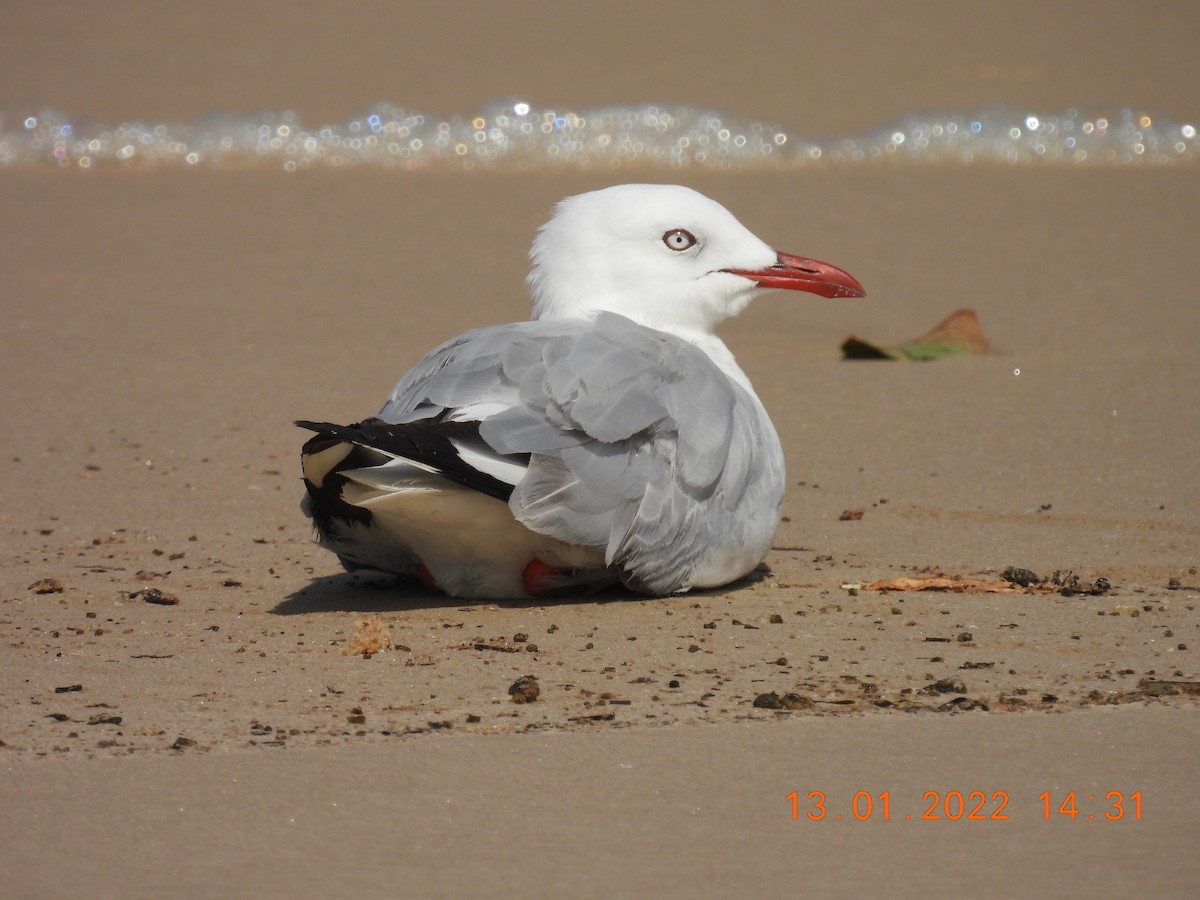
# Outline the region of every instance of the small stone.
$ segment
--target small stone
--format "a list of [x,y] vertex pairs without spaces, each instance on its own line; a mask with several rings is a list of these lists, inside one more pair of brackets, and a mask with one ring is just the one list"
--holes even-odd
[[920,689],[919,693],[930,695],[935,694],[944,694],[948,693],[965,694],[967,690],[964,683],[960,680],[941,679]]
[[769,624],[783,624],[784,620],[781,614],[775,613],[777,614],[771,614],[769,618]]
[[152,587],[148,587],[132,592],[128,595],[129,599],[136,599],[141,598],[144,602],[161,605],[175,605],[180,602],[178,596],[164,592],[157,588]]
[[541,692],[536,677],[528,674],[519,678],[509,687],[508,692],[514,703],[520,704],[536,702]]
[[42,578],[29,585],[28,589],[40,595],[61,593],[65,590],[64,586],[59,580],[52,578]]
[[1001,577],[1007,581],[1022,587],[1028,587],[1040,583],[1041,579],[1034,573],[1030,570],[1018,567],[1008,567],[1002,572]]

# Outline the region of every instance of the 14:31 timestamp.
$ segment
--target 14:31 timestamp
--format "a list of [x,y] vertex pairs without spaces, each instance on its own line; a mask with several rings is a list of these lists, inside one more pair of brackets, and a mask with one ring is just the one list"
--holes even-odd
[[1142,793],[1138,791],[1132,792],[1126,797],[1121,791],[1109,791],[1099,798],[1095,794],[1079,795],[1074,791],[1069,791],[1056,806],[1054,805],[1058,798],[1047,791],[1038,796],[1043,805],[1043,819],[1050,820],[1053,814],[1067,817],[1073,820],[1078,816],[1083,816],[1088,820],[1095,820],[1099,811],[1098,807],[1085,805],[1103,801],[1103,818],[1110,821],[1115,821],[1130,817],[1135,820],[1142,820]]

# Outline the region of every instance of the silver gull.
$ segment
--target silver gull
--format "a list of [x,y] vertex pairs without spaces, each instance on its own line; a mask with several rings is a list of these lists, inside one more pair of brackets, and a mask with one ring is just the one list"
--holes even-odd
[[533,320],[474,329],[435,348],[400,379],[377,415],[350,426],[302,421],[296,424],[317,433],[303,446],[304,506],[321,542],[350,569],[363,567],[413,577],[456,597],[482,599],[540,597],[618,584],[654,596],[725,585],[750,573],[766,556],[778,527],[785,483],[783,453],[776,431],[748,379],[713,329],[745,308],[759,288],[796,289],[832,298],[865,296],[857,280],[835,266],[775,251],[740,224],[726,208],[689,188],[669,185],[622,185],[563,199],[534,239],[528,283],[533,297]]

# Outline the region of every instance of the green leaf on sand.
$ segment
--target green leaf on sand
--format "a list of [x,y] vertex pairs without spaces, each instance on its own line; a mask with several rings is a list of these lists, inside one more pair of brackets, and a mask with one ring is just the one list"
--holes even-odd
[[877,344],[852,336],[844,341],[841,348],[845,359],[874,359],[928,361],[949,356],[980,355],[988,352],[989,345],[980,328],[975,310],[961,309],[952,314],[928,332],[914,339],[896,344]]

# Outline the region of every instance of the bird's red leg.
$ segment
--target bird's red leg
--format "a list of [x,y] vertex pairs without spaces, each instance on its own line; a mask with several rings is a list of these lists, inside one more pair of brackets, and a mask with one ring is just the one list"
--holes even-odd
[[419,563],[416,570],[416,574],[423,585],[427,588],[436,590],[440,589],[437,584],[436,580],[424,563]]
[[556,572],[554,568],[541,560],[533,559],[528,563],[523,572],[522,579],[526,592],[534,597],[542,597],[549,596],[555,589],[553,582]]

